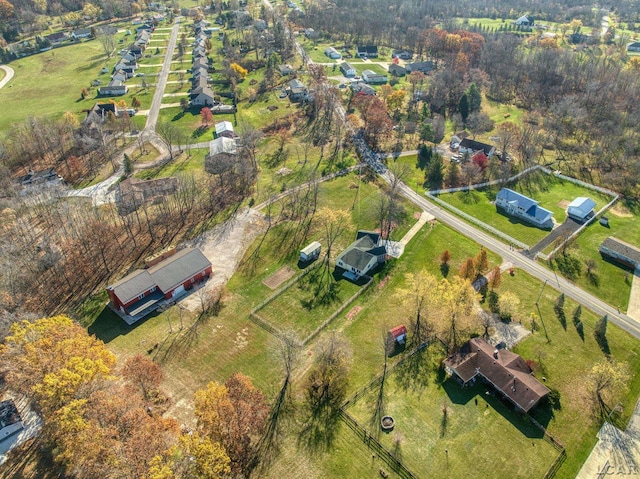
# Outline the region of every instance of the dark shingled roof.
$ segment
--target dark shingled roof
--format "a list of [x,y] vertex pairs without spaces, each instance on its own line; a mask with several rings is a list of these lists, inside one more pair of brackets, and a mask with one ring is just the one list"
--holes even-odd
[[612,236],[605,239],[601,244],[599,249],[602,254],[603,252],[603,248],[610,250],[627,259],[627,260],[635,265],[640,265],[640,249],[633,245]]
[[21,418],[13,400],[7,400],[0,402],[0,429],[5,427],[16,423],[21,421]]
[[386,246],[378,246],[379,234],[374,232],[362,230],[358,231],[356,240],[352,243],[338,256],[337,260],[342,259],[343,262],[361,271],[363,271],[371,260],[373,258],[386,253]]
[[519,355],[507,350],[502,350],[496,353],[494,347],[481,338],[474,338],[463,345],[459,352],[447,358],[444,362],[465,384],[477,375],[481,375],[497,389],[526,413],[551,391],[531,375],[531,369]]
[[209,261],[199,249],[186,248],[148,269],[135,271],[110,286],[123,304],[127,303],[155,286],[165,293],[171,290],[206,268],[211,265]]

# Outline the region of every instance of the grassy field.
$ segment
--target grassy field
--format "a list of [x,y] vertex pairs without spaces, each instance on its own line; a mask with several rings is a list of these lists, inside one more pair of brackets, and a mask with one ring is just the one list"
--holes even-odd
[[[395,452],[409,469],[420,477],[438,478],[491,477],[500,469],[500,477],[521,478],[542,477],[557,455],[556,450],[542,438],[542,433],[532,424],[525,421],[493,394],[487,395],[488,387],[479,383],[472,387],[463,388],[453,379],[442,380],[437,374],[438,362],[442,353],[439,348],[432,347],[437,351],[423,351],[422,357],[413,359],[431,363],[431,368],[425,367],[420,377],[407,383],[407,370],[404,364],[395,369],[385,385],[384,398],[384,413],[393,416],[395,423],[394,431],[388,433],[380,432],[380,425],[372,420],[379,389],[375,388],[356,403],[349,411],[361,424],[372,432],[388,450]],[[447,411],[446,416],[442,413],[445,406]]]
[[[535,360],[539,366],[539,374],[547,378],[546,385],[560,392],[560,409],[536,408],[533,415],[538,421],[547,426],[548,430],[566,446],[568,457],[556,478],[574,478],[595,443],[600,423],[591,418],[585,383],[585,378],[594,364],[605,357],[594,339],[593,330],[598,317],[583,307],[581,320],[584,326],[584,340],[580,336],[571,321],[577,304],[567,299],[564,308],[568,322],[566,330],[554,314],[553,306],[560,293],[549,286],[543,288],[539,281],[518,270],[514,277],[503,276],[504,281],[498,292],[511,291],[520,297],[520,320],[528,326],[528,315],[536,310],[535,304],[541,292],[539,304],[544,326],[519,344],[514,351],[526,358]],[[623,427],[632,411],[640,391],[640,343],[623,331],[609,323],[607,335],[612,357],[628,363],[633,374],[628,392],[621,401],[623,412]],[[550,341],[545,337],[545,329]]]
[[340,277],[332,276],[331,280],[337,289],[336,295],[329,302],[316,304],[314,302],[315,296],[314,285],[309,283],[309,278],[320,271],[316,269],[310,273],[257,313],[278,329],[282,331],[293,330],[301,341],[307,337],[317,328],[344,302],[360,290],[359,286]]
[[[572,280],[581,287],[615,307],[619,307],[622,311],[626,311],[628,305],[633,272],[617,264],[604,260],[597,250],[603,240],[610,236],[614,236],[636,245],[640,245],[640,225],[638,221],[638,205],[632,204],[619,203],[606,214],[610,220],[608,229],[596,222],[588,227],[569,248],[569,254],[577,258],[582,265],[582,274]],[[588,260],[593,260],[597,266],[593,277],[587,277],[584,264]]]
[[140,179],[152,179],[161,178],[183,174],[193,174],[195,178],[202,179],[207,175],[204,170],[204,163],[205,157],[208,152],[206,149],[192,149],[190,156],[185,152],[174,157],[174,160],[162,166],[138,170],[133,176]]
[[[497,210],[493,202],[500,187],[492,187],[481,190],[440,195],[440,199],[509,235],[515,239],[532,246],[545,237],[549,231],[537,228]],[[515,184],[508,186],[540,202],[541,206],[553,212],[556,223],[561,224],[566,218],[566,208],[569,202],[579,196],[589,196],[597,203],[596,210],[606,204],[612,198],[581,186],[562,180],[550,175],[537,172],[521,179]]]

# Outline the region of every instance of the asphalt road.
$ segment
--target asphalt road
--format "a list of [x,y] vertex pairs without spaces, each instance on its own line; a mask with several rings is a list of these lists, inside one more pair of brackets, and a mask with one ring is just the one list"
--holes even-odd
[[159,74],[153,99],[151,103],[145,127],[145,130],[149,132],[155,132],[155,128],[157,123],[161,104],[169,73],[171,69],[171,64],[180,26],[180,17],[177,17],[173,25],[162,68]]
[[[534,261],[526,257],[516,250],[472,226],[445,210],[433,204],[404,184],[400,184],[400,189],[405,197],[432,215],[440,221],[499,255],[506,261],[510,262],[516,267],[545,282],[547,287],[551,287],[563,293],[589,309],[600,316],[607,315],[612,323],[640,339],[640,324],[628,316],[619,312],[617,308],[611,306]],[[383,176],[389,182],[391,173],[387,171]],[[542,318],[543,321],[555,320],[555,318]]]
[[4,87],[13,77],[14,75],[14,70],[10,67],[6,65],[0,65],[0,69],[4,70],[6,74],[4,78],[0,81],[0,88]]

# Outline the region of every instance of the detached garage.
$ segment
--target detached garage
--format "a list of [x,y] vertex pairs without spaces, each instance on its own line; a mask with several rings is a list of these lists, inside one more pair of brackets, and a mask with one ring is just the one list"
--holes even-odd
[[585,222],[590,219],[595,215],[594,208],[596,204],[593,200],[587,197],[578,197],[571,202],[568,207],[567,212],[568,216],[579,222]]

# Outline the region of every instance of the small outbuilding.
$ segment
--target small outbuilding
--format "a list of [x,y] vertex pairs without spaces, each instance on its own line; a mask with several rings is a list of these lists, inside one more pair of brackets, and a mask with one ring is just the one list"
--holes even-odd
[[608,259],[633,269],[640,267],[640,249],[636,246],[614,237],[610,236],[603,241],[599,247],[599,251],[603,258]]
[[321,242],[315,241],[308,245],[300,251],[299,261],[304,263],[312,261],[318,258],[320,254],[321,250]]
[[407,328],[403,325],[399,325],[389,330],[387,336],[387,351],[390,353],[395,352],[396,348],[400,349],[405,347],[407,338]]
[[585,222],[592,218],[595,215],[594,208],[596,205],[595,201],[587,197],[578,197],[571,202],[568,206],[567,212],[568,216],[580,222]]

